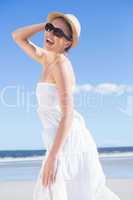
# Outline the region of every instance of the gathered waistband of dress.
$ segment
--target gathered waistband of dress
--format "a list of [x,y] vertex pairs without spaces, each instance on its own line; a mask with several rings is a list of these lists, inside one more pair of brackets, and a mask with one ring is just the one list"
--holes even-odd
[[45,105],[41,106],[38,106],[37,109],[38,110],[42,111],[45,110],[43,111],[48,110],[61,110],[59,106],[57,105],[58,106],[53,106],[49,105],[51,106]]
[[[61,113],[62,112],[60,106],[59,105],[55,106],[51,107],[53,106],[43,105],[45,106],[41,106],[37,107],[37,110],[38,112],[41,111],[39,112],[44,111],[59,111]],[[75,109],[74,110],[74,116],[75,116],[81,119],[82,120],[83,120],[83,116]]]

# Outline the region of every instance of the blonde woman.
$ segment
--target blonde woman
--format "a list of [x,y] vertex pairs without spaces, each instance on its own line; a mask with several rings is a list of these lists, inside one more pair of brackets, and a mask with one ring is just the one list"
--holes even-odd
[[[44,143],[44,147],[47,151],[44,157],[34,190],[33,195],[33,200],[111,200],[120,200],[118,196],[107,187],[104,173],[99,160],[96,144],[90,132],[87,128],[83,117],[74,107],[73,93],[76,86],[75,75],[71,62],[68,56],[69,49],[76,47],[78,43],[80,35],[81,27],[79,20],[72,14],[65,14],[61,12],[53,12],[48,14],[48,17],[46,22],[25,27],[20,28],[12,33],[13,38],[18,45],[33,59],[42,65],[42,75],[39,80],[36,87],[36,94],[38,102],[38,107],[37,111],[43,127],[43,132],[42,134]],[[29,40],[29,37],[40,31],[44,31],[44,48],[39,47]]]

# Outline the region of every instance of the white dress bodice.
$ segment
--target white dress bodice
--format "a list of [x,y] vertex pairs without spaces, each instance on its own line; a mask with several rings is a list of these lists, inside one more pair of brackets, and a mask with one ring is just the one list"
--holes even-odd
[[[58,89],[54,83],[40,82],[38,82],[37,85],[36,89],[36,93],[38,104],[37,112],[38,112],[41,122],[42,120],[43,129],[42,133],[44,144],[44,148],[49,149],[53,142],[61,117],[61,111],[59,103]],[[85,126],[85,122],[83,117],[74,107],[74,114],[73,121],[71,129],[71,133],[69,134],[68,138],[64,147],[64,152],[69,152],[67,151],[74,152],[85,151],[89,149],[87,148],[95,147],[95,142],[94,142],[90,132]],[[75,86],[73,86],[73,93],[74,95]]]

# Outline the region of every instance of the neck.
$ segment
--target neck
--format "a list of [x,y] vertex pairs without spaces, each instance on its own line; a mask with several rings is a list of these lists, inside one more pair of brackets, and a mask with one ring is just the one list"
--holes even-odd
[[[58,52],[53,51],[56,52],[54,53],[60,54],[66,57],[68,56],[68,53],[64,51]],[[48,50],[45,48],[44,47],[44,51],[51,51],[49,50]]]

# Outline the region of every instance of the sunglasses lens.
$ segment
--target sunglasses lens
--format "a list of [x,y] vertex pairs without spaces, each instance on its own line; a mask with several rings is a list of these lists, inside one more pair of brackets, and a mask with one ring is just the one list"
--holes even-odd
[[58,28],[55,28],[54,31],[55,36],[60,37],[60,38],[64,36],[62,35],[64,35],[62,30]]
[[68,40],[70,41],[71,39],[72,38],[68,36],[63,32],[64,31],[59,28],[55,28],[54,30],[54,34],[58,37],[60,38],[64,37]]
[[53,25],[51,23],[47,23],[45,26],[45,30],[48,31],[54,30],[53,29]]

